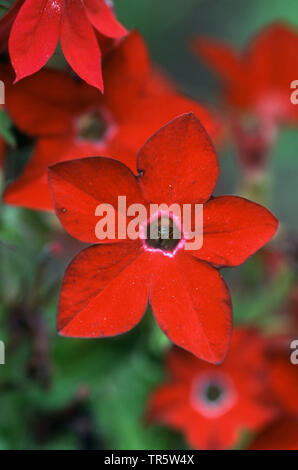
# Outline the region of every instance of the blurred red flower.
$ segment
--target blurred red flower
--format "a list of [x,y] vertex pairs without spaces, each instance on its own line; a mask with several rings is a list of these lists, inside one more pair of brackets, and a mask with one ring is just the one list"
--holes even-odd
[[[232,326],[231,316],[232,312],[229,291],[215,266],[237,266],[268,241],[275,233],[278,223],[274,216],[263,207],[238,197],[230,196],[210,198],[219,173],[217,158],[209,137],[195,116],[191,113],[180,116],[162,128],[145,143],[137,157],[138,177],[123,163],[112,159],[96,157],[60,163],[49,168],[49,181],[57,215],[65,229],[73,236],[84,242],[97,244],[81,252],[68,267],[63,282],[58,315],[58,329],[61,335],[83,337],[113,336],[130,330],[142,319],[149,299],[158,324],[168,337],[175,343],[205,360],[215,363],[221,362],[226,354]],[[174,245],[168,246],[173,240],[167,238],[166,245],[161,245],[161,237],[154,246],[150,238],[131,240],[111,244],[111,240],[106,239],[103,246],[94,231],[98,219],[94,214],[99,203],[107,203],[116,208],[119,195],[127,197],[127,208],[133,203],[142,203],[147,207],[150,203],[163,204],[189,204],[204,203],[204,243],[201,249],[185,250],[185,235],[180,223],[180,239]],[[128,222],[126,214],[117,212],[116,227],[121,217]],[[153,222],[151,217],[146,222],[146,232]],[[169,214],[173,227],[177,222]]]
[[298,419],[293,417],[288,416],[284,416],[270,424],[265,430],[256,437],[250,445],[249,450],[298,450]]
[[0,37],[5,44],[5,37],[10,31],[9,42],[9,50],[12,64],[16,73],[16,81],[17,81],[36,72],[42,68],[53,54],[59,39],[66,59],[76,73],[89,84],[98,88],[103,92],[103,83],[101,71],[101,51],[96,34],[96,30],[103,35],[112,38],[121,38],[127,33],[126,29],[118,22],[107,0],[19,0],[0,22]]
[[[291,96],[293,92],[291,85],[298,76],[298,63],[296,58],[298,45],[298,33],[283,23],[275,23],[268,26],[255,37],[241,55],[232,46],[205,38],[195,39],[193,45],[196,53],[206,61],[222,79],[224,84],[224,100],[231,112],[230,121],[232,134],[237,147],[240,164],[246,175],[256,177],[263,176],[271,148],[275,141],[280,124],[298,124],[298,106],[291,102]],[[248,116],[254,119],[244,120]]]
[[241,55],[231,46],[205,38],[199,38],[194,41],[194,47],[198,55],[204,59],[220,76],[224,80],[226,101],[233,109],[252,112],[262,120],[278,123],[282,121],[298,122],[298,107],[291,103],[291,84],[298,76],[298,64],[297,60],[298,38],[297,32],[287,25],[279,22],[268,26],[256,36]]
[[19,178],[7,187],[3,197],[6,203],[44,210],[53,210],[53,205],[48,189],[47,166],[61,161],[95,155],[111,156],[125,163],[134,171],[136,170],[136,153],[145,140],[157,129],[179,114],[192,111],[197,115],[213,138],[218,138],[220,131],[219,122],[203,107],[175,91],[174,85],[151,66],[146,47],[139,33],[133,32],[114,50],[107,56],[103,69],[105,84],[105,92],[104,96],[84,83],[73,80],[68,74],[48,69],[13,86],[9,85],[11,75],[3,67],[1,71],[7,83],[6,90],[6,107],[14,123],[27,134],[37,139],[33,155]]
[[267,365],[264,353],[264,343],[262,337],[253,329],[236,329],[233,333],[229,353],[224,363],[221,367],[205,363],[184,351],[174,347],[166,357],[166,365],[169,375],[167,383],[158,387],[150,398],[148,408],[148,419],[168,426],[174,429],[182,431],[190,447],[201,449],[224,449],[232,447],[238,443],[243,431],[257,432],[274,418],[276,412],[273,406],[264,400],[266,390],[265,373]]

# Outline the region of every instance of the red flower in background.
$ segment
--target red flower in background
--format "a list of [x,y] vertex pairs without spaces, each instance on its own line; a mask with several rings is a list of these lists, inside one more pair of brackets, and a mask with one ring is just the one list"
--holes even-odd
[[248,111],[254,113],[262,120],[277,123],[281,121],[298,123],[298,107],[293,105],[290,100],[291,92],[290,84],[298,77],[298,64],[297,60],[298,38],[297,32],[286,25],[281,23],[273,23],[256,36],[242,54],[238,53],[232,46],[204,38],[199,38],[194,41],[194,47],[199,56],[207,62],[223,80],[225,85],[225,100],[234,109],[238,111]]
[[[298,76],[298,64],[297,60],[298,38],[298,33],[286,25],[280,23],[276,23],[267,27],[259,34],[253,40],[241,55],[231,46],[204,38],[199,38],[193,42],[196,53],[207,62],[223,80],[224,86],[224,99],[232,112],[230,121],[232,133],[237,146],[239,159],[243,170],[248,175],[256,176],[263,175],[272,145],[275,141],[279,125],[285,123],[298,125],[298,107],[291,103],[291,84]],[[249,125],[244,119],[247,113],[255,118]]]
[[33,155],[19,178],[7,187],[3,197],[6,203],[44,210],[52,210],[53,204],[48,190],[47,167],[57,162],[93,155],[113,156],[126,164],[134,171],[136,170],[136,153],[145,140],[151,136],[157,129],[179,114],[191,111],[197,115],[213,138],[218,137],[220,130],[219,124],[208,111],[194,101],[182,96],[176,92],[173,85],[151,66],[145,44],[138,33],[133,32],[114,50],[106,58],[103,68],[105,83],[105,92],[104,96],[84,83],[79,83],[65,73],[47,69],[13,86],[9,85],[12,77],[5,68],[0,69],[1,78],[6,80],[6,107],[13,121],[21,130],[37,139]]
[[267,365],[264,353],[264,342],[256,331],[248,329],[237,329],[233,334],[229,353],[221,367],[205,363],[184,351],[174,347],[166,356],[166,365],[169,375],[168,382],[155,390],[149,401],[148,412],[149,420],[164,424],[174,429],[182,431],[190,447],[201,449],[225,449],[235,446],[241,437],[241,433],[248,430],[252,432],[258,431],[275,416],[275,409],[263,400],[266,389],[266,384],[264,374],[267,370]]
[[261,433],[255,438],[249,447],[249,450],[298,450],[298,419],[289,416],[285,416],[277,420],[272,423]]
[[0,23],[0,31],[7,32],[11,28],[9,40],[9,50],[12,64],[16,73],[16,81],[17,81],[36,72],[42,68],[53,54],[59,39],[65,58],[76,73],[89,84],[98,88],[103,92],[103,82],[101,72],[101,51],[96,34],[96,30],[103,35],[112,38],[121,38],[127,33],[126,29],[117,21],[111,8],[106,0],[27,0],[17,2],[13,9]]
[[[215,266],[236,266],[267,242],[275,233],[278,223],[272,214],[262,207],[239,197],[230,196],[210,198],[218,176],[218,163],[214,149],[204,129],[193,114],[185,114],[174,120],[154,134],[142,147],[137,158],[138,177],[128,167],[116,160],[97,157],[59,163],[49,169],[49,180],[57,215],[65,229],[73,236],[84,242],[97,244],[83,251],[72,261],[64,277],[59,307],[58,330],[62,335],[81,337],[100,337],[116,335],[130,330],[141,320],[149,300],[158,324],[168,337],[175,343],[205,360],[216,363],[221,362],[226,354],[232,327],[230,295],[226,286]],[[159,238],[153,245],[151,238],[131,240],[115,243],[107,238],[102,246],[94,231],[98,218],[94,214],[99,203],[107,203],[117,208],[117,200],[119,195],[127,197],[127,207],[134,203],[179,204],[204,203],[204,237],[203,248],[196,250],[185,250],[185,236],[182,225],[178,223],[180,238],[173,243],[173,239],[169,238],[164,245]],[[177,224],[169,212],[168,217],[173,226]],[[152,218],[146,222],[146,232],[153,222]],[[123,213],[117,213],[116,227],[120,217],[124,217]]]

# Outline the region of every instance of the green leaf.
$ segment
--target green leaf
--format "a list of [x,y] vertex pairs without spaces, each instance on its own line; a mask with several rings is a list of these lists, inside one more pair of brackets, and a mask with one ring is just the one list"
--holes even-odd
[[240,296],[233,296],[233,301],[235,324],[248,324],[260,327],[272,332],[278,331],[282,317],[274,316],[278,311],[278,309],[288,297],[293,285],[294,279],[294,274],[288,270],[283,272],[267,286],[263,285],[259,292],[254,292],[254,295]]
[[0,134],[4,139],[7,143],[13,147],[15,147],[16,141],[15,143],[15,138],[11,130],[12,125],[11,121],[9,117],[3,109],[0,109]]

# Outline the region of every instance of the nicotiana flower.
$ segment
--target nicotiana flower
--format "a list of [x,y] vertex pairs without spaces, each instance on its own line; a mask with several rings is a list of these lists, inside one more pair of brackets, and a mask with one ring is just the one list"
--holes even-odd
[[225,87],[225,100],[234,110],[247,111],[257,115],[263,121],[270,121],[276,123],[287,121],[298,124],[298,107],[291,103],[291,83],[298,78],[298,64],[297,59],[298,37],[297,31],[284,23],[274,23],[264,28],[251,42],[241,54],[231,46],[224,43],[205,38],[199,38],[194,41],[194,47],[200,57],[208,63],[223,80]]
[[150,397],[147,414],[148,419],[181,431],[190,447],[201,449],[225,449],[235,446],[239,441],[243,431],[257,432],[275,417],[275,408],[270,404],[265,402],[266,394],[266,387],[265,375],[267,368],[263,345],[263,339],[254,329],[235,329],[233,334],[229,353],[224,363],[221,367],[206,363],[199,360],[181,349],[174,348],[166,355],[166,368],[169,375],[167,382],[156,389]]
[[[141,320],[149,300],[158,325],[172,341],[203,359],[215,363],[220,363],[226,354],[232,327],[232,308],[228,289],[216,268],[223,266],[235,266],[241,263],[269,240],[274,234],[278,225],[276,218],[265,208],[241,198],[232,196],[211,197],[219,172],[217,158],[212,144],[206,132],[196,117],[191,113],[179,116],[150,137],[139,152],[137,158],[137,175],[121,162],[109,158],[95,157],[59,163],[49,168],[49,181],[57,215],[65,229],[73,236],[80,240],[94,245],[81,252],[71,263],[65,274],[60,299],[58,319],[58,330],[62,335],[80,337],[102,337],[116,335],[130,330]],[[167,215],[170,224],[178,226],[181,235],[175,241],[170,234],[166,241],[160,236],[154,240],[150,238],[103,240],[97,238],[94,229],[97,223],[96,209],[100,203],[109,204],[116,209],[119,195],[127,197],[127,207],[135,203],[143,204],[146,208],[149,204],[191,204],[204,204],[204,233],[203,246],[196,250],[185,250],[186,235],[180,222],[173,218],[170,211]],[[160,215],[157,209],[155,216],[146,222],[146,232]],[[131,219],[122,213],[117,212],[116,227],[120,219],[126,223]]]
[[298,106],[293,103],[292,96],[294,92],[297,96],[297,91],[292,89],[298,76],[298,63],[297,59],[298,37],[297,31],[283,23],[275,23],[266,27],[257,35],[253,39],[244,51],[240,53],[232,46],[205,38],[199,38],[194,41],[194,48],[198,55],[209,64],[222,79],[224,86],[224,100],[229,109],[231,129],[238,151],[239,160],[246,175],[256,177],[263,176],[265,171],[271,148],[275,141],[280,126],[284,124],[298,124]]
[[19,0],[10,12],[0,21],[0,33],[11,29],[9,39],[9,51],[12,64],[16,73],[16,81],[32,74],[41,69],[53,54],[59,39],[65,58],[76,73],[89,84],[94,86],[103,91],[103,83],[101,71],[101,51],[96,32],[111,38],[121,38],[127,33],[126,29],[119,23],[115,17],[110,5],[106,0]]
[[201,105],[177,92],[172,84],[152,67],[144,41],[138,33],[132,32],[118,47],[108,54],[103,66],[103,73],[105,81],[105,94],[101,95],[98,91],[82,82],[77,82],[66,73],[50,69],[44,70],[15,85],[8,85],[11,81],[11,71],[4,67],[0,68],[0,77],[6,81],[6,107],[14,123],[19,129],[36,140],[33,154],[19,177],[5,189],[4,199],[6,203],[42,210],[53,210],[53,205],[48,188],[47,167],[57,162],[94,155],[112,156],[123,162],[134,171],[136,170],[136,153],[145,140],[149,138],[156,130],[179,114],[192,111],[198,116],[212,138],[217,138],[220,133],[220,122]]

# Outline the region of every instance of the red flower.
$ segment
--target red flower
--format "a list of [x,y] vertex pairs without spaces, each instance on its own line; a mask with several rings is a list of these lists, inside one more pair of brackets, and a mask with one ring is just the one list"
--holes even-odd
[[288,416],[279,419],[275,421],[271,424],[259,435],[256,438],[252,443],[249,448],[249,450],[298,450],[298,419]]
[[194,43],[195,50],[220,76],[224,80],[226,101],[233,109],[255,113],[264,121],[277,122],[284,120],[298,122],[298,107],[292,104],[290,98],[292,91],[290,85],[298,76],[298,64],[297,60],[298,38],[297,32],[284,24],[276,23],[264,29],[261,33],[257,35],[241,55],[233,48],[228,45],[207,39],[197,39]]
[[166,358],[166,366],[169,373],[168,382],[157,389],[150,398],[148,412],[149,421],[155,421],[181,431],[190,447],[201,449],[226,449],[236,445],[243,431],[258,431],[276,415],[273,406],[264,403],[264,393],[266,389],[266,384],[264,380],[264,372],[266,368],[266,361],[264,355],[262,338],[253,330],[245,329],[237,329],[233,334],[229,353],[224,363],[221,367],[205,363],[177,348],[173,348]]
[[[9,37],[9,50],[17,81],[36,72],[42,68],[53,54],[59,39],[66,59],[75,72],[85,81],[103,91],[103,84],[101,72],[101,52],[95,30],[106,36],[113,38],[121,38],[126,34],[126,30],[116,19],[106,0],[25,0],[25,2],[19,1],[10,17],[15,18]],[[1,25],[10,23],[4,18]]]
[[[202,38],[194,41],[194,47],[197,53],[217,72],[224,82],[224,99],[232,112],[231,121],[231,129],[238,151],[238,156],[243,170],[249,178],[263,178],[269,156],[277,135],[280,124],[289,123],[298,124],[298,107],[291,102],[291,95],[296,92],[290,87],[298,75],[298,64],[296,58],[296,53],[298,46],[298,36],[296,31],[281,23],[273,23],[256,36],[241,55],[235,49],[225,44]],[[247,113],[251,115],[254,119],[245,120]]]
[[6,80],[6,106],[14,122],[21,130],[37,139],[33,155],[20,177],[5,190],[4,199],[6,203],[44,210],[53,210],[53,205],[48,189],[47,166],[61,161],[95,155],[112,156],[122,161],[135,172],[136,166],[135,155],[142,144],[157,129],[179,114],[191,111],[197,115],[213,138],[219,135],[219,124],[208,111],[194,101],[180,95],[174,90],[174,86],[151,67],[146,47],[140,35],[134,31],[106,59],[103,69],[105,84],[105,92],[104,96],[84,83],[78,83],[65,73],[47,69],[13,86],[9,86],[10,75],[2,68],[2,75]]
[[[137,157],[138,177],[122,163],[112,159],[97,157],[59,163],[49,169],[49,179],[57,215],[65,229],[73,236],[84,242],[97,244],[81,252],[68,267],[64,278],[60,301],[58,320],[58,329],[61,335],[83,337],[113,336],[130,330],[139,322],[145,311],[149,300],[159,326],[172,341],[207,361],[218,363],[223,360],[228,346],[231,330],[231,307],[229,291],[215,266],[234,266],[240,264],[273,236],[279,224],[272,214],[262,207],[239,197],[230,196],[210,198],[218,176],[218,164],[214,149],[204,129],[193,114],[184,114],[162,128],[145,143]],[[127,197],[127,208],[133,203],[186,204],[204,203],[204,241],[202,249],[185,250],[185,235],[181,223],[168,214],[172,228],[178,227],[180,236],[176,241],[169,237],[164,243],[161,238],[154,240],[140,237],[134,240],[104,240],[110,244],[100,245],[94,229],[98,220],[95,211],[99,203],[107,203],[116,208],[119,195]],[[145,221],[145,233],[158,220],[162,228],[158,209],[149,220]],[[121,210],[115,222],[117,228],[119,220],[126,220]]]

